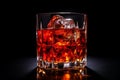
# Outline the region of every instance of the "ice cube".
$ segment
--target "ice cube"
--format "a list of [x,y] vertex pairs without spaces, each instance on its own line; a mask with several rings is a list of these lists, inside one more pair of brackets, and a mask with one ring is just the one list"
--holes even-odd
[[57,28],[61,29],[64,28],[63,21],[65,19],[60,19],[62,18],[58,19],[57,19],[54,24],[54,28],[59,29]]
[[69,18],[65,18],[62,16],[58,15],[54,15],[50,20],[47,26],[49,28],[53,28],[57,29],[66,28],[70,29],[75,27],[75,23],[73,19]]
[[54,15],[50,20],[47,26],[49,28],[57,28],[59,25],[59,27],[63,25],[59,23],[61,22],[59,21],[62,21],[63,17],[59,15]]
[[75,27],[75,23],[73,19],[69,18],[65,18],[62,23],[64,26],[64,28],[69,28],[67,29],[71,28],[74,28]]
[[55,28],[65,28],[63,29],[67,28],[70,29],[75,27],[75,23],[74,23],[73,19],[69,18],[60,18],[56,20],[54,24]]

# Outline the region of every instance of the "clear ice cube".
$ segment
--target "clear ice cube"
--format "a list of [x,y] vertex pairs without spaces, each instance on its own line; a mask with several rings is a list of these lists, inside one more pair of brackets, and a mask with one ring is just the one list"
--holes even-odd
[[65,18],[62,22],[62,23],[64,26],[64,28],[66,28],[70,29],[75,27],[75,21],[74,23],[73,19],[69,18]]
[[67,29],[65,28],[70,29],[75,27],[75,23],[73,19],[69,18],[65,18],[62,16],[58,15],[54,15],[49,22],[47,26],[49,28],[61,29],[62,28]]

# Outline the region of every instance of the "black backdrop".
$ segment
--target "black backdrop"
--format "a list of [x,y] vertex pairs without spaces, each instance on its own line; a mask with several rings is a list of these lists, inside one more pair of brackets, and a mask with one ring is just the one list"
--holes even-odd
[[[1,33],[2,37],[1,40],[1,45],[0,72],[0,76],[1,80],[8,80],[6,79],[15,80],[20,80],[27,79],[32,80],[35,78],[35,74],[31,74],[31,73],[34,69],[36,64],[36,56],[35,49],[36,51],[35,36],[35,16],[37,13],[46,12],[58,12],[62,11],[62,12],[66,11],[73,12],[86,13],[88,16],[88,68],[92,71],[94,71],[90,74],[94,74],[96,76],[95,80],[102,79],[98,77],[106,78],[104,79],[106,80],[110,80],[115,79],[113,80],[118,80],[119,76],[118,74],[120,65],[119,64],[119,41],[118,36],[119,38],[118,19],[118,8],[116,4],[108,2],[106,4],[104,1],[98,2],[100,1],[93,2],[95,1],[84,2],[74,1],[70,1],[68,5],[68,3],[57,2],[56,0],[56,4],[47,2],[48,3],[38,2],[34,2],[30,4],[28,2],[26,3],[22,2],[20,3],[18,2],[10,5],[6,4],[6,8],[4,5],[1,14],[2,12],[1,18],[3,22],[2,21],[1,28],[2,32]],[[112,6],[115,5],[114,7]]]

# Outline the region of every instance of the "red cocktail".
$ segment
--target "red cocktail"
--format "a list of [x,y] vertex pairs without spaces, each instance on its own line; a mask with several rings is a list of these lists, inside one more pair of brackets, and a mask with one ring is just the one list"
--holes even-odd
[[[70,14],[68,14],[64,13],[64,14],[59,13],[59,14],[52,13],[52,15],[50,12],[49,16],[48,14],[43,14],[37,15],[37,28],[36,32],[37,50],[37,65],[40,69],[45,70],[78,70],[82,69],[86,66],[87,60],[86,58],[87,54],[87,44],[86,46],[87,40],[87,26],[86,15],[82,14],[78,14],[78,13],[71,14],[73,16],[71,19]],[[46,17],[48,20],[44,20]],[[47,17],[48,17],[50,18],[48,19]],[[68,15],[67,17],[65,16]],[[75,20],[76,19],[78,20]]]

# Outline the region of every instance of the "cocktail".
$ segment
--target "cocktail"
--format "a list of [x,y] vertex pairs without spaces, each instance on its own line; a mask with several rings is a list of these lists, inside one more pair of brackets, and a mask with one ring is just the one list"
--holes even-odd
[[46,74],[47,71],[65,71],[70,70],[68,71],[74,70],[74,71],[76,70],[80,72],[82,74],[84,74],[85,69],[84,71],[86,64],[87,66],[87,18],[86,14],[81,13],[69,12],[57,12],[53,13],[40,13],[36,15],[36,32],[37,54],[37,68],[38,66],[37,72],[39,73]]

